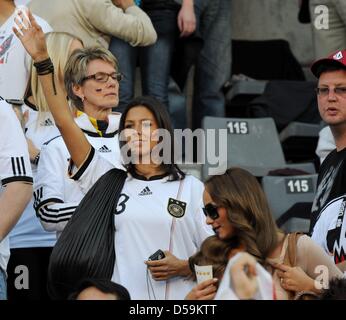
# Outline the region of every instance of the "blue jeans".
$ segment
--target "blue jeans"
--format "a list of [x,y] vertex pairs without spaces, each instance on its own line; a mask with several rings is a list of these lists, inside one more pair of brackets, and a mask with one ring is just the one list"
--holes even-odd
[[208,116],[224,117],[225,113],[225,100],[222,88],[226,81],[230,78],[231,72],[231,0],[196,0],[195,5],[197,15],[200,15],[200,33],[204,43],[198,59],[195,71],[193,109],[193,128],[200,128],[203,117]]
[[148,95],[156,97],[159,100],[169,109],[168,94],[169,76],[175,38],[177,30],[177,12],[174,10],[154,10],[147,13],[149,16],[158,35],[158,40],[154,45],[143,47],[133,47],[124,41],[113,37],[111,41],[109,49],[115,56],[119,62],[120,71],[125,75],[124,79],[120,82],[119,105],[115,110],[122,113],[126,106],[134,98],[135,71],[138,58],[141,70],[141,79],[143,95]]
[[6,275],[4,271],[0,268],[0,300],[7,300],[7,290],[6,279]]

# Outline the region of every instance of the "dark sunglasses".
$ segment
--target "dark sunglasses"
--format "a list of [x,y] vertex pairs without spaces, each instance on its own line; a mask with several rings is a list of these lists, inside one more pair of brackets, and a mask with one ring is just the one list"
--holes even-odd
[[210,217],[211,219],[215,220],[219,218],[219,214],[217,208],[218,210],[218,206],[215,205],[211,203],[208,203],[203,209],[203,211],[206,217]]

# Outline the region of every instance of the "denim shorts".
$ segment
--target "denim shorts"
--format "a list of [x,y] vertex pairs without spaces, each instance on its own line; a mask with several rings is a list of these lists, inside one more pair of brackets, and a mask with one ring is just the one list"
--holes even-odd
[[7,300],[7,290],[6,279],[6,275],[4,271],[0,268],[0,300]]

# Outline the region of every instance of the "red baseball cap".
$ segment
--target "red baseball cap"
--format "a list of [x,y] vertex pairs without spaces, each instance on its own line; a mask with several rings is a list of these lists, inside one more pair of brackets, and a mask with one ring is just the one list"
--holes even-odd
[[340,50],[333,53],[326,58],[321,59],[316,61],[312,64],[311,69],[312,72],[318,79],[320,75],[319,68],[322,66],[334,66],[339,67],[346,70],[346,50]]

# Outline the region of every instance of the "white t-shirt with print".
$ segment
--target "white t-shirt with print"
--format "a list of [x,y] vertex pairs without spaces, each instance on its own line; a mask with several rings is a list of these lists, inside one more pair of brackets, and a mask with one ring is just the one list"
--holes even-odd
[[317,221],[314,227],[311,237],[318,245],[320,245],[336,264],[340,263],[344,261],[345,250],[346,246],[346,224],[345,219],[346,215],[346,195],[344,195],[334,199],[327,204],[321,212],[320,217]]
[[[70,159],[70,155],[61,135],[44,144],[41,150],[41,155],[37,175],[35,176],[34,191],[36,213],[42,224],[45,230],[56,232],[58,237],[65,227],[84,195],[78,183],[68,177],[68,167]],[[82,129],[91,145],[100,152],[101,156],[111,163],[115,163],[119,161],[120,157],[120,152],[118,139],[116,133],[118,129],[120,115],[116,114],[112,114],[108,116],[108,127],[103,137],[99,136],[85,113],[83,113],[75,119],[76,123]]]
[[[212,234],[212,230],[206,225],[202,207],[203,184],[193,176],[188,175],[181,181],[168,181],[168,177],[158,177],[152,181],[136,177],[129,176],[126,180],[118,202],[117,211],[114,216],[115,228],[115,244],[116,260],[112,280],[124,286],[128,289],[132,299],[184,299],[186,295],[195,285],[193,281],[180,277],[175,277],[167,281],[154,281],[143,262],[151,255],[159,249],[166,251],[170,250],[177,258],[186,260],[198,250],[204,239]],[[85,162],[79,169],[72,178],[78,175],[80,184],[85,193],[105,172],[115,167],[92,150]],[[182,217],[174,219],[168,211],[169,198],[186,203],[185,213]],[[179,186],[182,189],[178,198]]]

